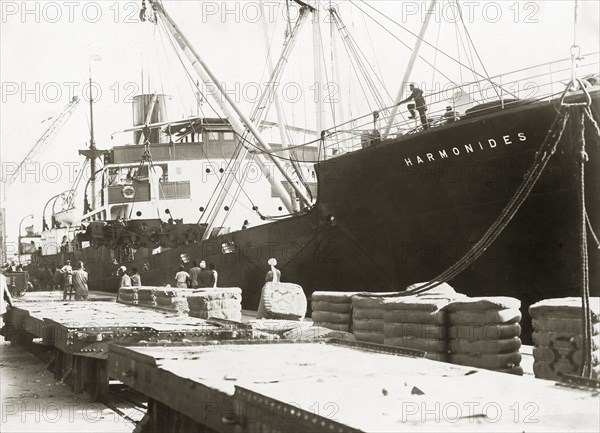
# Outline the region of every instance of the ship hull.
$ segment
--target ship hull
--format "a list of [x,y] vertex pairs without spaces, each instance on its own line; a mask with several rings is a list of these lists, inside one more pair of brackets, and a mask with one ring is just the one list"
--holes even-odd
[[[318,165],[319,195],[316,206],[307,214],[244,230],[135,260],[138,269],[149,268],[141,274],[144,285],[173,285],[177,266],[183,261],[201,259],[214,263],[219,273],[219,286],[242,287],[244,308],[257,308],[269,257],[277,257],[283,280],[300,284],[308,294],[318,290],[349,291],[399,291],[414,283],[430,280],[456,262],[489,228],[515,193],[556,115],[557,102],[526,105],[457,122],[417,134],[383,142],[375,146],[334,158]],[[504,231],[483,255],[449,283],[458,291],[473,296],[494,295],[515,296],[523,301],[523,312],[532,303],[545,298],[579,295],[580,281],[580,235],[578,227],[578,185],[573,154],[575,134],[567,131],[555,154],[528,198]],[[118,289],[110,251],[105,248],[77,251],[71,258],[86,261],[93,289],[114,291]],[[600,201],[598,144],[589,133],[587,150],[586,181],[587,210],[593,227],[599,229]],[[598,249],[590,242],[589,254],[591,292],[598,297]],[[598,114],[599,96],[597,91],[593,99],[594,116]]]

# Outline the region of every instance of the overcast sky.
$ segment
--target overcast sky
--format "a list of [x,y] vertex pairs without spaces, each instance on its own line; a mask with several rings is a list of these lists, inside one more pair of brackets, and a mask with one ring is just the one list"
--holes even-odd
[[[48,118],[58,115],[73,95],[83,98],[90,63],[96,92],[95,124],[97,147],[106,148],[131,141],[129,134],[110,135],[131,125],[131,96],[141,92],[141,76],[145,75],[144,88],[170,95],[169,115],[174,120],[196,113],[194,93],[179,61],[161,31],[151,24],[139,22],[140,1],[1,1],[0,68],[2,90],[1,113],[1,158],[3,167],[20,161],[49,124]],[[568,57],[573,38],[573,1],[461,1],[464,20],[475,47],[490,75]],[[248,113],[251,109],[257,83],[264,82],[265,49],[257,2],[165,1],[165,6],[204,59]],[[415,38],[383,16],[388,17],[414,32],[418,32],[427,3],[423,1],[404,2],[396,1],[363,1],[341,2],[340,11],[342,18],[391,95],[395,96],[411,52],[387,31],[410,46],[414,46]],[[49,197],[70,187],[72,172],[65,163],[81,163],[76,150],[85,147],[89,139],[87,105],[82,103],[60,133],[37,158],[39,165],[32,168],[24,182],[18,181],[8,190],[6,199],[8,240],[15,241],[20,218],[32,213],[36,219],[24,221],[24,227],[34,222],[36,230],[41,229],[41,209]],[[306,26],[282,82],[286,86],[286,115],[291,124],[314,127],[312,78],[311,27]],[[449,1],[439,1],[425,39],[449,54],[467,62],[453,23],[454,8]],[[599,2],[579,0],[577,41],[584,52],[599,51]],[[273,50],[276,54],[281,47],[287,13],[285,2],[265,1]],[[340,83],[328,68],[327,81],[338,85],[353,115],[364,114],[356,84],[348,86],[349,80],[354,78],[347,63],[343,63]],[[422,54],[454,81],[472,81],[474,76],[425,45]],[[446,83],[439,73],[432,79],[432,69],[420,60],[410,78],[428,88]],[[321,55],[330,67],[329,23],[324,22],[321,31],[326,43]],[[202,108],[206,115],[214,116],[207,103]],[[298,9],[293,7],[290,13],[294,20]],[[343,45],[338,41],[338,52],[344,53]],[[388,30],[375,23],[373,17]]]

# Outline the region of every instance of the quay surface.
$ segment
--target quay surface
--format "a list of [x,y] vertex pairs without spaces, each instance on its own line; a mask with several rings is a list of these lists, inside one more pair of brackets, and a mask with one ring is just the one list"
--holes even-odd
[[95,402],[86,394],[75,394],[67,384],[54,378],[52,373],[46,370],[46,363],[36,357],[21,346],[12,345],[6,342],[0,342],[0,431],[7,433],[25,432],[30,433],[44,432],[79,433],[83,432],[90,433],[101,432],[128,433],[134,431],[136,421],[142,416],[129,406],[120,406],[120,413],[99,402]]

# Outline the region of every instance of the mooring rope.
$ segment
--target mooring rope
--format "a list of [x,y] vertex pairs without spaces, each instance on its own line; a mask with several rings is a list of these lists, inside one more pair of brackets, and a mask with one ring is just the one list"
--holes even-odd
[[573,121],[574,127],[578,128],[572,130],[577,133],[575,153],[576,158],[578,186],[578,207],[580,246],[581,273],[580,277],[581,293],[582,300],[583,332],[584,343],[582,348],[583,354],[581,369],[581,376],[587,378],[591,378],[592,368],[592,322],[590,306],[589,275],[589,266],[587,244],[587,230],[588,222],[585,195],[585,164],[590,159],[586,151],[585,132],[585,113],[582,107],[572,107],[576,113],[576,117]]
[[536,153],[534,161],[525,178],[499,216],[476,244],[460,259],[456,263],[433,279],[416,289],[409,292],[401,292],[401,295],[412,295],[425,292],[453,278],[468,267],[485,252],[503,231],[516,214],[523,203],[528,197],[532,189],[538,181],[550,158],[555,152],[565,130],[569,115],[568,110],[562,108],[554,120],[544,141]]

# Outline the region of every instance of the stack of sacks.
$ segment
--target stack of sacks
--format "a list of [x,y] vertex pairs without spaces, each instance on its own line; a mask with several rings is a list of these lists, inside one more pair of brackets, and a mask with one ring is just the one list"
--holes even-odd
[[386,298],[374,296],[362,295],[357,295],[352,297],[352,331],[357,340],[366,342],[384,344],[384,329],[383,308],[384,302]]
[[180,312],[185,312],[189,310],[187,302],[185,295],[193,291],[190,289],[164,288],[157,288],[154,293],[156,300],[157,306]]
[[398,298],[387,298],[383,306],[384,334],[384,344],[392,346],[421,350],[427,352],[426,358],[444,362],[448,362],[448,350],[446,336],[447,313],[445,308],[451,300],[446,298],[431,296],[409,296]]
[[187,296],[187,301],[189,309],[189,315],[195,317],[203,319],[213,318],[217,318],[237,321],[241,321],[242,314],[241,309],[242,292],[240,288],[214,288],[210,289],[195,290],[193,294]]
[[137,304],[138,302],[138,287],[120,287],[118,294],[118,300],[126,303]]
[[298,320],[303,319],[306,314],[307,308],[307,299],[301,286],[292,283],[274,282],[267,282],[262,290],[261,301],[257,314],[257,318],[289,320]]
[[452,302],[447,306],[448,314],[448,345],[451,363],[522,375],[524,370],[520,367],[521,357],[520,351],[521,344],[520,335],[521,329],[519,323],[521,319],[520,303],[518,299],[506,297],[481,297]]
[[338,331],[347,332],[351,332],[352,328],[352,296],[356,295],[356,292],[331,292],[319,291],[313,293],[311,297],[312,317],[314,325]]
[[[583,314],[581,306],[581,298],[569,297],[544,300],[530,306],[529,311],[532,318],[534,332],[533,337],[534,347],[533,351],[534,361],[533,369],[536,377],[541,378],[555,380],[562,374],[580,375],[584,354],[583,348],[585,343],[583,333]],[[592,322],[592,378],[600,379],[600,298],[594,296],[590,301],[590,306]]]
[[138,294],[138,303],[145,305],[155,306],[157,305],[156,301],[155,292],[158,289],[155,287],[139,287],[137,292]]

